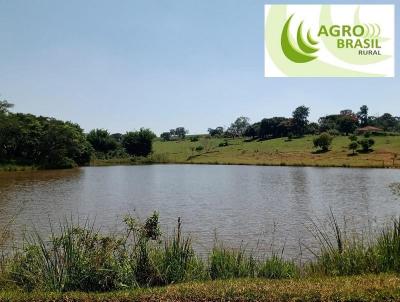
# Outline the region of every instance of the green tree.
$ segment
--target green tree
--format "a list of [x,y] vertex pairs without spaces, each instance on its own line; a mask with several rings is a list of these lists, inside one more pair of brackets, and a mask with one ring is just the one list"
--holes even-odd
[[177,137],[181,139],[184,139],[189,132],[188,130],[183,127],[178,127],[175,129],[171,129],[170,132],[171,136],[173,136]]
[[232,136],[237,137],[242,137],[248,126],[250,126],[250,122],[249,124],[250,119],[248,117],[240,116],[242,117],[238,117],[231,125],[228,129],[228,131]]
[[165,141],[170,141],[171,139],[171,133],[169,132],[163,132],[162,134],[161,132],[160,138]]
[[350,151],[351,150],[352,150],[352,154],[354,155],[356,150],[358,149],[358,143],[356,141],[352,141],[352,143],[351,141],[348,147]]
[[257,132],[255,128],[251,125],[247,127],[244,133],[244,136],[253,138],[253,139],[257,136]]
[[208,132],[212,137],[217,136],[222,136],[224,131],[224,128],[222,127],[216,127],[215,129],[211,128],[208,128]]
[[361,127],[364,127],[368,125],[368,112],[369,110],[367,106],[365,105],[364,105],[360,107],[360,111],[357,113],[357,117],[358,117]]
[[103,129],[92,129],[87,136],[87,139],[94,149],[95,151],[105,153],[116,150],[118,146],[118,143],[115,138],[111,136],[107,130]]
[[337,125],[338,131],[345,134],[346,136],[350,134],[348,133],[353,133],[356,129],[358,125],[358,121],[357,118],[354,117],[349,115],[340,115],[337,121]]
[[128,154],[136,156],[148,156],[152,151],[152,142],[156,135],[149,129],[142,128],[138,131],[132,132],[128,132],[123,136],[122,144]]
[[361,147],[363,152],[367,152],[371,150],[372,146],[376,143],[375,142],[372,138],[363,138],[365,139],[361,139],[358,143]]
[[303,136],[306,131],[308,123],[308,118],[310,110],[309,108],[303,105],[298,107],[293,111],[292,115],[293,127],[293,131],[295,135],[299,136]]
[[6,100],[0,100],[0,114],[5,114],[9,112],[9,108],[10,109],[14,107],[14,104],[10,103]]
[[313,143],[315,148],[319,148],[323,151],[325,152],[328,151],[333,139],[333,137],[327,133],[322,133],[322,134],[315,138],[314,137]]
[[50,118],[44,125],[44,134],[40,141],[39,149],[40,159],[39,161],[40,165],[46,168],[69,168],[78,165],[84,165],[89,162],[92,149],[90,143],[87,141],[82,129],[76,124],[68,122],[64,122]]

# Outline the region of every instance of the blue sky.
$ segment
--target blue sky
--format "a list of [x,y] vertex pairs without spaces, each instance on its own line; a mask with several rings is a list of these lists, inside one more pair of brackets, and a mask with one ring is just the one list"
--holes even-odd
[[[399,96],[400,82],[398,78],[371,79],[303,78],[288,78],[266,79],[263,75],[264,53],[263,43],[264,1],[252,0],[225,0],[211,1],[185,0],[131,1],[69,0],[0,0],[0,95],[16,104],[14,111],[34,113],[77,122],[87,131],[93,128],[107,128],[113,133],[148,127],[158,133],[179,126],[185,126],[192,133],[205,133],[208,127],[227,126],[238,116],[248,116],[254,122],[269,116],[289,116],[295,107],[302,104],[311,107],[311,120],[315,120],[320,116],[348,108],[356,110],[365,103],[369,106],[371,114],[393,113],[400,116]],[[275,1],[270,3],[306,3],[303,1]],[[352,3],[383,3],[365,0]],[[399,13],[396,9],[396,28],[398,28]],[[400,48],[397,29],[396,49]],[[343,1],[329,1],[329,3],[347,3]],[[321,1],[307,1],[307,3],[321,3]]]

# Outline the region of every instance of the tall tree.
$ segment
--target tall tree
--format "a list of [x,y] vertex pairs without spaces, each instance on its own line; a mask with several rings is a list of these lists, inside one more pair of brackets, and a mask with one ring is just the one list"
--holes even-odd
[[308,118],[310,110],[309,108],[303,105],[298,107],[294,110],[292,114],[293,130],[294,134],[298,136],[303,136],[306,131],[306,130],[308,123]]
[[6,100],[0,100],[0,114],[5,114],[9,112],[9,108],[10,109],[14,107],[14,104],[10,103]]
[[231,125],[228,130],[228,132],[232,134],[233,136],[237,136],[240,137],[244,135],[244,133],[250,124],[249,121],[251,120],[247,117],[241,116],[242,117],[238,117]]
[[357,113],[357,117],[358,117],[361,127],[364,127],[368,125],[368,112],[369,110],[367,106],[365,105],[364,105],[360,107],[360,111]]

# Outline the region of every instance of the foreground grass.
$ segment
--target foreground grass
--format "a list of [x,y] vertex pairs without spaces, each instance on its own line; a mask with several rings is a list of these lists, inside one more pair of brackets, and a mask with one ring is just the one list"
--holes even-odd
[[[318,153],[313,147],[313,140],[314,136],[308,136],[301,138],[289,141],[285,138],[281,138],[261,141],[256,140],[247,142],[242,139],[234,139],[228,140],[228,146],[218,146],[226,140],[215,138],[211,139],[201,138],[196,142],[191,142],[190,140],[165,142],[157,140],[154,144],[154,153],[162,156],[164,160],[167,158],[170,163],[218,164],[234,164],[267,165],[310,166],[357,167],[400,167],[400,136],[374,136],[375,144],[372,152],[368,153],[358,153],[354,157],[348,149],[349,141],[348,137],[342,136],[335,137],[330,151],[325,153]],[[197,146],[202,146],[202,151],[196,151]]]
[[242,279],[184,283],[176,285],[172,285],[161,288],[141,289],[103,293],[87,293],[79,292],[57,293],[44,292],[26,293],[20,291],[6,292],[0,291],[0,301],[121,301],[400,301],[400,278],[392,274],[381,274],[379,275],[369,275],[346,277],[332,277],[305,279],[279,280],[251,279]]

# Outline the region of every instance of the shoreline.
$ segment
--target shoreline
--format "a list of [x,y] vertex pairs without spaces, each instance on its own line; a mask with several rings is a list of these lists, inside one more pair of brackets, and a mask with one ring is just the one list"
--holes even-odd
[[400,169],[400,165],[391,166],[375,165],[352,165],[340,164],[336,165],[306,164],[290,164],[282,163],[278,164],[272,163],[244,163],[236,162],[238,163],[224,162],[172,162],[160,162],[138,163],[133,163],[125,162],[115,163],[113,159],[108,162],[108,160],[100,160],[103,162],[89,165],[88,167],[126,166],[147,165],[199,165],[222,166],[222,165],[229,166],[254,166],[277,167],[301,167],[324,168],[346,168],[369,169]]

